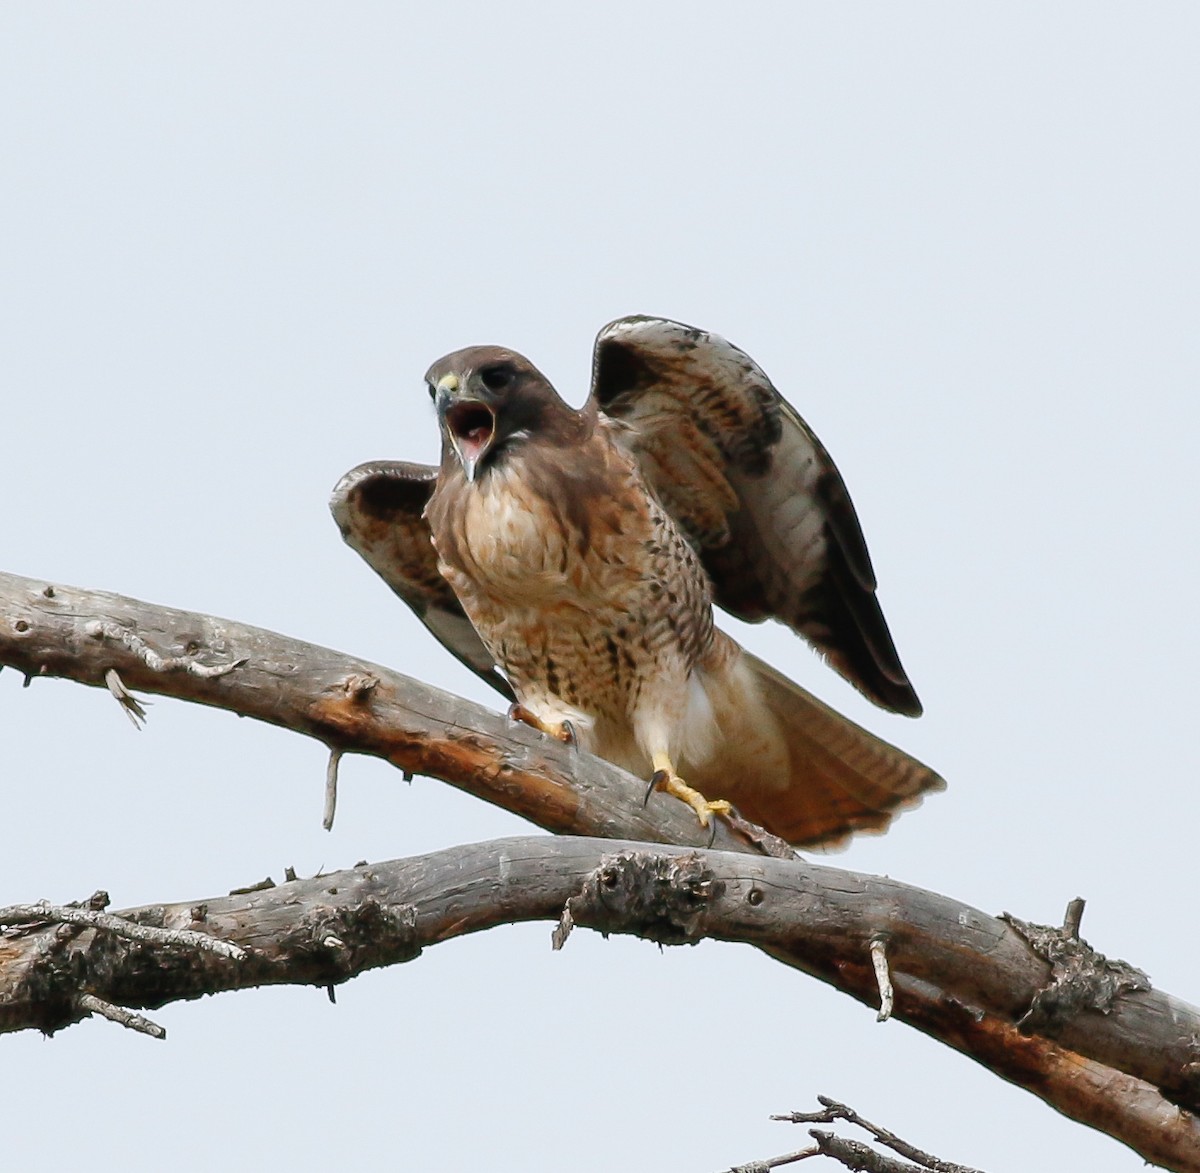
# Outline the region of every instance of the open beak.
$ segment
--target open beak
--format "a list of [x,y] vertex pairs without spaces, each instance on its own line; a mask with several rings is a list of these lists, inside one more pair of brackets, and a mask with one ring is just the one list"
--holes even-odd
[[481,400],[460,396],[460,382],[456,376],[447,375],[439,383],[437,389],[437,410],[461,463],[468,482],[473,482],[480,462],[492,446],[495,436],[495,415],[491,408]]

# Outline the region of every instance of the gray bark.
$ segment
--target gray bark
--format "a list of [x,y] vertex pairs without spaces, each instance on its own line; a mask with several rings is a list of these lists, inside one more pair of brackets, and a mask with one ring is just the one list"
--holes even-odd
[[[221,708],[312,736],[334,749],[382,757],[403,771],[434,776],[557,833],[593,835],[706,846],[711,836],[688,808],[666,794],[654,793],[643,807],[647,783],[591,755],[579,753],[497,713],[383,667],[263,629],[213,617],[163,607],[104,592],[83,590],[0,572],[0,662],[34,678],[44,674],[107,689],[106,675],[114,669],[125,687]],[[712,842],[717,848],[794,854],[785,844],[748,824],[739,832],[722,821]]]
[[[21,926],[0,937],[0,1029],[55,1029],[82,1016],[81,992],[121,1006],[146,1007],[220,990],[283,982],[331,985],[367,968],[409,960],[424,946],[450,936],[525,919],[558,919],[566,906],[575,922],[673,943],[707,936],[750,943],[875,1007],[879,999],[869,944],[884,939],[896,1000],[894,1015],[965,1053],[1073,1117],[1123,1140],[1148,1160],[1200,1173],[1199,1011],[1156,990],[1133,968],[1108,962],[1071,934],[991,917],[950,899],[898,883],[761,853],[793,854],[752,828],[718,827],[715,852],[647,848],[646,841],[695,845],[709,836],[681,804],[657,796],[643,808],[644,782],[484,710],[380,667],[255,628],[115,597],[0,574],[0,664],[113,689],[113,669],[123,685],[214,705],[316,736],[337,749],[381,755],[402,769],[432,774],[557,832],[637,839],[621,846],[580,839],[524,839],[460,848],[415,860],[373,865],[256,892],[132,911],[132,919],[170,929],[198,929],[251,950],[239,963],[202,951],[135,941],[90,926]],[[600,860],[620,847],[632,860]]]

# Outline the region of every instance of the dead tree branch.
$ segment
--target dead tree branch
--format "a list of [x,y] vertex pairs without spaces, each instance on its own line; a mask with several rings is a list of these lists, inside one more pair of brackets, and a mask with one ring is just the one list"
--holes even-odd
[[0,926],[7,927],[23,926],[41,927],[47,924],[60,924],[95,928],[134,940],[164,945],[179,945],[208,951],[235,961],[244,959],[244,951],[229,942],[212,937],[204,933],[187,930],[167,930],[96,910],[67,906],[57,906],[44,901],[31,904],[0,907]]
[[[207,993],[280,983],[333,986],[367,969],[414,959],[428,945],[505,923],[540,919],[560,922],[560,944],[572,924],[679,945],[710,938],[751,943],[825,979],[870,1005],[879,995],[868,942],[888,933],[896,1018],[908,1021],[1038,1094],[1066,1114],[1115,1136],[1149,1160],[1173,1169],[1200,1173],[1200,1119],[1145,1078],[1088,1058],[1045,1036],[1021,1036],[1007,1007],[1014,997],[1028,1005],[1049,980],[1049,968],[1010,924],[943,897],[885,879],[810,864],[741,854],[573,838],[526,837],[468,846],[201,901],[128,910],[120,919],[169,931],[197,932],[238,946],[247,956],[238,962],[189,945],[144,942],[86,927],[62,940],[51,925],[22,927],[0,936],[0,1032],[34,1027],[50,1032],[79,1019],[81,992],[123,1008],[149,1008]],[[1149,990],[1119,998],[1110,1015],[1080,1010],[1075,1023],[1094,1049],[1122,1053],[1125,1001],[1179,1014],[1189,1009]],[[1200,1014],[1172,1020],[1169,1029],[1200,1029]]]
[[681,802],[656,792],[643,807],[646,783],[597,758],[581,753],[490,710],[371,663],[245,624],[157,606],[124,597],[0,573],[0,662],[32,677],[53,676],[108,689],[108,672],[115,670],[123,687],[209,705],[312,736],[334,750],[379,756],[406,772],[433,776],[523,817],[551,832],[707,846],[793,855],[787,845],[748,823],[739,831],[722,821],[713,837]]
[[891,1156],[861,1141],[812,1128],[808,1133],[815,1143],[805,1148],[764,1160],[757,1160],[732,1167],[727,1173],[766,1173],[770,1170],[818,1156],[828,1157],[858,1173],[948,1173],[952,1170],[960,1170],[964,1173],[982,1173],[980,1171],[936,1161],[932,1164],[914,1164]]
[[[843,1121],[864,1130],[877,1142],[891,1149],[912,1164],[899,1162],[885,1155],[870,1150],[860,1142],[847,1140],[818,1130],[810,1130],[809,1135],[817,1141],[816,1151],[834,1157],[850,1168],[911,1171],[921,1169],[934,1173],[981,1173],[976,1169],[940,1159],[913,1146],[888,1130],[874,1124],[860,1116],[853,1108],[824,1095],[817,1097],[823,1108],[819,1111],[810,1113],[794,1112],[784,1115],[772,1116],[773,1120],[795,1123],[832,1123]],[[864,1148],[869,1159],[868,1163],[855,1164],[851,1162],[861,1158]]]
[[141,1015],[129,1010],[104,1001],[91,994],[83,993],[78,996],[75,1004],[81,1016],[96,1014],[127,1028],[160,1040],[167,1036],[164,1028]]
[[[777,854],[785,859],[729,858],[716,875],[744,920],[712,920],[725,898],[706,906],[700,934],[745,941],[877,1008],[883,992],[874,941],[884,941],[894,1004],[892,1013],[1044,1099],[1068,1115],[1119,1137],[1149,1159],[1200,1172],[1194,1113],[1200,1108],[1200,1013],[1150,987],[1143,974],[1094,954],[1074,933],[994,919],[957,902],[887,881],[800,863],[785,845],[746,823],[732,828],[721,821],[714,846],[732,852]],[[433,775],[558,833],[700,846],[710,835],[681,804],[657,795],[643,808],[644,782],[494,713],[375,665],[250,626],[0,573],[0,662],[33,677],[52,674],[103,688],[114,671],[124,686],[214,706],[316,737],[333,750],[381,755],[403,771]],[[134,959],[115,966],[111,981],[65,990],[55,947],[31,954],[31,940],[47,944],[45,931],[0,938],[0,1029],[56,1028],[79,1018],[81,991],[118,1005],[145,1006],[217,990],[287,981],[329,986],[373,965],[392,964],[422,944],[503,921],[558,916],[569,900],[572,918],[587,925],[601,906],[578,888],[597,863],[598,845],[567,847],[542,840],[528,851],[554,874],[553,902],[541,906],[510,890],[475,924],[442,925],[440,936],[414,937],[402,908],[421,904],[414,896],[380,902],[364,878],[414,867],[415,860],[315,880],[312,901],[332,917],[298,925],[275,888],[241,894],[217,929],[193,906],[173,914],[169,927],[189,928],[249,946],[253,955],[240,964],[177,946],[167,952],[178,961],[162,970],[163,946],[80,931],[98,955]],[[498,844],[469,849],[490,859],[482,884],[495,894]],[[168,985],[148,993],[135,962],[155,955],[150,978]],[[656,936],[634,917],[595,927]],[[128,913],[126,919],[166,927],[162,908]],[[775,922],[762,919],[791,900],[806,906]],[[62,947],[76,957],[76,938]]]

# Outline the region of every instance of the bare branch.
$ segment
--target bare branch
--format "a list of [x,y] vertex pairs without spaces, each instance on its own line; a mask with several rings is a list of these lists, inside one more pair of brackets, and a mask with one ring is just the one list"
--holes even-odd
[[804,1149],[763,1160],[757,1160],[731,1167],[727,1173],[768,1173],[769,1170],[822,1154],[819,1145],[813,1145]]
[[872,1148],[863,1142],[814,1129],[809,1132],[816,1142],[816,1154],[831,1157],[849,1169],[869,1173],[924,1173],[923,1167],[893,1158]]
[[[91,928],[62,943],[49,926],[0,939],[0,1031],[34,1027],[50,1032],[77,1020],[81,990],[125,1007],[153,1006],[206,993],[280,983],[329,987],[367,969],[413,959],[428,945],[505,923],[537,919],[558,922],[565,906],[575,924],[608,932],[631,933],[667,944],[710,938],[755,944],[872,1005],[879,996],[868,943],[882,933],[890,938],[890,972],[898,993],[894,1015],[977,1059],[998,1074],[1035,1092],[1066,1114],[1123,1140],[1145,1158],[1178,1170],[1200,1173],[1200,1121],[1147,1080],[1085,1057],[1046,1037],[1026,1037],[1013,1023],[1012,1002],[1030,998],[1046,981],[1048,969],[1011,925],[939,896],[891,881],[811,864],[732,853],[571,838],[528,837],[468,846],[203,901],[133,910],[123,917],[167,930],[198,929],[250,951],[237,966],[197,950],[164,950],[147,966],[143,942],[99,941]],[[1119,1000],[1111,1015],[1085,1014],[1094,1048],[1120,1052]],[[1129,997],[1158,1000],[1178,1015],[1159,1032],[1200,1028],[1196,1011],[1147,991]]]
[[158,1039],[165,1039],[167,1033],[164,1028],[141,1015],[104,1001],[90,994],[80,994],[77,1000],[77,1009],[84,1015],[96,1014],[125,1027]]
[[[896,1017],[956,1048],[1074,1117],[1119,1137],[1150,1158],[1196,1145],[1194,1112],[1200,1105],[1200,1013],[1151,987],[1142,974],[1095,954],[1082,941],[1071,941],[1070,973],[1038,926],[1002,922],[959,903],[884,880],[745,855],[735,866],[745,880],[767,865],[785,868],[778,882],[801,883],[827,920],[791,920],[727,926],[727,939],[750,941],[785,963],[816,976],[875,1008],[881,995],[868,942],[884,934]],[[30,675],[56,675],[101,687],[110,668],[131,688],[225,708],[318,738],[332,748],[381,756],[403,771],[431,774],[556,832],[703,846],[710,836],[683,804],[657,794],[642,808],[645,782],[486,710],[375,665],[252,627],[112,596],[0,574],[0,661]],[[365,947],[341,921],[310,937],[305,969],[253,958],[240,966],[189,956],[176,998],[238,984],[312,980],[327,987],[368,966],[401,958]],[[25,1003],[12,992],[28,975],[25,955],[5,963],[22,941],[0,938],[0,1030],[32,1025],[52,1030],[79,1016],[73,1000]],[[756,830],[720,819],[713,845],[726,851],[792,854]],[[789,902],[767,883],[750,884],[741,911],[767,917]],[[513,919],[535,915],[557,919],[576,888],[536,914],[515,897]],[[275,889],[236,897],[271,905],[281,897]],[[571,902],[576,922],[601,907],[594,901]],[[369,917],[391,926],[393,912],[367,903]],[[1015,1025],[1049,989],[1021,1030]],[[409,940],[393,926],[383,937]],[[113,1003],[131,1003],[113,990]]]
[[[817,1097],[823,1109],[812,1113],[793,1112],[785,1115],[772,1116],[773,1120],[795,1123],[830,1123],[844,1121],[865,1131],[877,1141],[931,1173],[981,1173],[975,1169],[938,1158],[915,1147],[888,1130],[874,1124],[859,1115],[853,1108],[823,1095]],[[890,1166],[881,1164],[880,1169],[900,1168],[910,1170],[915,1166],[893,1162]],[[811,1130],[809,1134],[821,1144],[822,1138],[829,1139],[832,1135]],[[876,1168],[864,1164],[861,1168]],[[851,1142],[855,1146],[861,1142]]]
[[67,906],[57,906],[43,901],[31,904],[17,905],[0,908],[0,926],[39,925],[54,923],[96,928],[128,939],[161,945],[205,950],[217,956],[236,961],[245,960],[245,950],[236,945],[200,932],[182,929],[167,930],[140,923],[122,916],[89,909]]
[[[55,584],[47,595],[45,582],[0,572],[0,662],[28,674],[61,677],[101,687],[113,668],[127,687],[217,707],[315,737],[331,748],[383,757],[405,773],[434,776],[555,832],[707,846],[712,835],[683,803],[657,792],[643,808],[645,782],[591,755],[577,751],[494,712],[396,673],[324,648],[236,622],[161,607],[116,595]],[[720,820],[712,842],[719,849],[793,854],[784,844],[751,825]]]

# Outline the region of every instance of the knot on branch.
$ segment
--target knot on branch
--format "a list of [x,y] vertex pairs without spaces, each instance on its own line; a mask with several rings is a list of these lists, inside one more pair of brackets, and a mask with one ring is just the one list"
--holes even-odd
[[321,981],[336,981],[370,967],[413,960],[423,952],[416,933],[417,914],[415,906],[405,904],[390,904],[369,898],[353,905],[342,907],[322,906],[302,916],[297,931],[300,939],[293,942],[294,954],[308,956],[314,964]]
[[561,948],[575,922],[602,932],[630,932],[661,944],[692,944],[705,935],[705,922],[710,903],[724,893],[725,883],[717,878],[700,855],[661,855],[635,851],[603,857],[599,867],[585,880],[582,890],[568,901],[554,935],[554,948]]
[[[1200,1115],[1200,1061],[1193,1061],[1183,1065],[1177,1087],[1163,1089],[1165,1095],[1180,1106],[1195,1114]],[[1197,1045],[1193,1039],[1193,1049]]]
[[[34,1008],[33,1025],[47,1037],[76,1021],[75,1002],[80,992],[87,989],[93,978],[93,966],[86,952],[71,946],[71,939],[79,931],[72,927],[70,935],[52,935],[40,944],[36,958],[24,976],[23,992]],[[108,942],[97,946],[96,955],[102,966],[111,965],[111,946]],[[108,944],[110,956],[99,956]]]
[[372,694],[381,681],[375,676],[368,673],[352,673],[342,683],[342,687],[347,698],[353,703],[364,705],[370,700]]
[[1028,923],[1006,912],[1002,917],[1030,947],[1036,955],[1049,963],[1052,969],[1050,984],[1035,996],[1029,1008],[1016,1025],[1025,1034],[1041,1033],[1048,1035],[1081,1011],[1110,1012],[1119,997],[1130,992],[1151,990],[1151,981],[1144,972],[1121,960],[1110,960],[1092,949],[1070,923],[1062,928]]
[[380,684],[379,677],[365,672],[351,672],[323,689],[312,701],[309,712],[312,733],[324,740],[332,751],[347,741],[360,740],[373,720],[372,703]]

